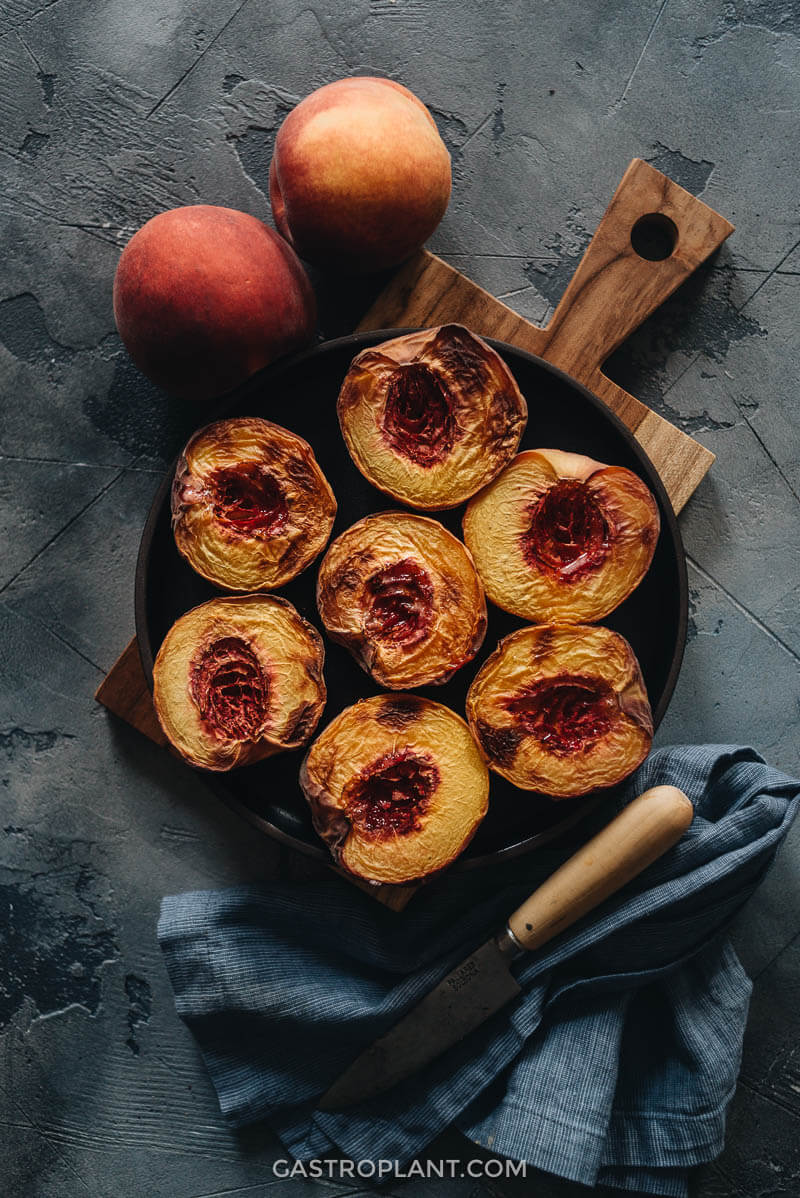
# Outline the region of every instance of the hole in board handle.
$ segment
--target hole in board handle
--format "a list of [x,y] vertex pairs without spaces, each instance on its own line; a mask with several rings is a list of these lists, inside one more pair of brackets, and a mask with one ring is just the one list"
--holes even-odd
[[639,257],[649,261],[661,261],[669,258],[676,248],[678,237],[678,229],[670,218],[661,213],[653,212],[640,217],[633,226],[630,237],[632,247]]

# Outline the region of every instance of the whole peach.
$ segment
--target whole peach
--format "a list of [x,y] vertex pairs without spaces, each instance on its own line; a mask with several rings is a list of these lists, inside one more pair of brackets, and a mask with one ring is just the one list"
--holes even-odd
[[119,333],[134,362],[154,382],[182,398],[205,399],[224,393],[279,356],[299,348],[312,339],[316,324],[316,303],[311,283],[296,255],[286,242],[255,217],[229,208],[199,205],[168,210],[152,218],[134,235],[122,253],[115,276],[113,294],[114,313]]
[[286,117],[278,132],[270,168],[270,197],[276,226],[302,257],[316,264],[362,273],[397,265],[421,246],[437,227],[447,207],[451,186],[450,158],[428,109],[410,90],[388,79],[356,76],[329,84],[310,94]]

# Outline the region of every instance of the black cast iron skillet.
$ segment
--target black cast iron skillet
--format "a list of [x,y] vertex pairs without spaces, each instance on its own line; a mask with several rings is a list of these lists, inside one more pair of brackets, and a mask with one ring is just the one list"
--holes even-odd
[[[661,531],[651,568],[639,588],[603,623],[626,636],[639,659],[657,726],[666,711],[682,661],[687,628],[688,594],[685,559],[677,523],[659,475],[626,426],[582,385],[542,359],[504,343],[491,341],[513,372],[526,399],[530,416],[520,449],[552,448],[581,453],[605,463],[624,466],[638,474],[654,493],[661,513]],[[223,400],[220,408],[201,422],[239,415],[261,415],[298,433],[310,443],[339,503],[333,538],[364,515],[401,506],[371,486],[354,466],[339,430],[335,404],[343,377],[356,353],[411,329],[361,333],[327,342],[264,370]],[[174,465],[158,489],[144,529],[136,571],[136,631],[144,670],[151,687],[154,656],[172,623],[184,612],[221,592],[194,573],[174,548],[168,504]],[[204,778],[229,805],[271,836],[323,861],[330,858],[315,833],[297,780],[303,749],[223,774],[204,772]],[[492,772],[490,810],[474,840],[453,868],[470,868],[529,851],[572,825],[592,804],[585,799],[556,801],[521,791]],[[344,649],[326,639],[325,676],[329,695],[320,730],[347,705],[381,691]],[[526,623],[489,605],[488,631],[481,653],[445,686],[421,688],[419,692],[464,714],[466,692],[473,677],[500,638]],[[321,629],[314,596],[318,563],[280,590],[305,618]],[[460,537],[463,507],[431,514]]]

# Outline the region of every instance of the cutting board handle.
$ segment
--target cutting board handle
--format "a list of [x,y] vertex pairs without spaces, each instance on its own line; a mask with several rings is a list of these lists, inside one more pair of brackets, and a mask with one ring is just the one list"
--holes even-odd
[[645,791],[581,848],[537,889],[509,918],[508,927],[517,943],[526,949],[538,948],[618,890],[676,843],[693,819],[693,806],[685,794],[674,786],[658,786]]
[[546,329],[546,348],[540,351],[546,358],[589,386],[608,356],[730,235],[734,227],[716,212],[642,159],[634,159],[625,173],[579,265]]

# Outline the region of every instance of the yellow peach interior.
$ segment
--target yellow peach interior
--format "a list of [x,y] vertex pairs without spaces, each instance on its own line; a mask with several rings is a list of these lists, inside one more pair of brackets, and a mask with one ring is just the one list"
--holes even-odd
[[[439,510],[457,506],[492,479],[515,453],[527,419],[527,407],[512,374],[495,350],[460,326],[443,326],[394,339],[356,356],[341,389],[338,408],[342,432],[355,464],[373,485],[412,507]],[[429,401],[445,405],[438,418],[448,421],[447,451],[436,460],[414,460],[413,437],[409,437],[409,455],[401,451],[391,426],[391,404],[411,379],[430,393]]]
[[[344,711],[325,729],[310,748],[301,772],[301,782],[309,800],[316,829],[328,841],[338,862],[349,871],[370,881],[398,884],[430,875],[454,860],[470,840],[488,808],[489,779],[486,766],[464,721],[444,706],[410,695],[382,695],[364,700]],[[347,808],[357,781],[385,767],[386,761],[409,757],[420,760],[436,778],[411,832],[371,835]]]
[[[468,692],[467,709],[468,721],[492,768],[520,788],[560,797],[579,795],[617,783],[639,765],[649,751],[653,730],[651,713],[638,662],[627,640],[602,626],[541,626],[521,629],[505,638],[480,670]],[[574,720],[573,738],[559,736],[558,722],[565,718]],[[531,703],[536,719],[526,719],[527,703]]]
[[[187,612],[172,626],[160,648],[154,667],[154,699],[157,715],[169,740],[188,761],[205,769],[224,770],[261,759],[285,748],[303,744],[314,731],[326,699],[322,671],[324,653],[321,638],[287,601],[266,595],[217,598]],[[204,713],[196,682],[198,669],[203,667],[205,656],[226,641],[237,641],[258,674],[260,720],[257,727],[250,720],[247,735],[227,735]]]
[[[220,421],[198,432],[187,445],[173,485],[173,527],[177,548],[201,576],[230,591],[268,590],[282,585],[304,569],[322,549],[329,538],[336,512],[336,501],[309,445],[294,433],[256,417]],[[251,522],[227,518],[237,505],[236,478],[256,493],[260,485],[263,499],[279,512],[280,519]],[[243,514],[249,501],[246,496],[238,501]]]
[[[469,503],[464,519],[464,536],[490,599],[506,611],[536,622],[577,622],[599,620],[613,610],[637,587],[652,562],[660,524],[657,506],[646,485],[626,468],[603,465],[585,457],[551,450],[539,450],[520,453],[501,475]],[[557,529],[537,555],[535,542],[543,519],[554,519],[546,506],[559,491],[563,497],[562,512],[573,506],[581,534],[585,536],[590,550],[581,557],[584,546],[565,544],[570,532]]]
[[[482,642],[486,624],[486,609],[483,588],[465,546],[434,520],[402,512],[384,512],[363,519],[335,540],[321,564],[318,582],[318,600],[321,617],[331,638],[346,645],[379,684],[397,689],[446,681],[457,668],[472,658]],[[410,600],[430,607],[419,635],[381,636],[379,622],[375,620],[377,583],[407,562],[419,575],[426,594],[414,595],[414,576],[409,582]],[[402,584],[396,584],[399,604],[403,602]]]

